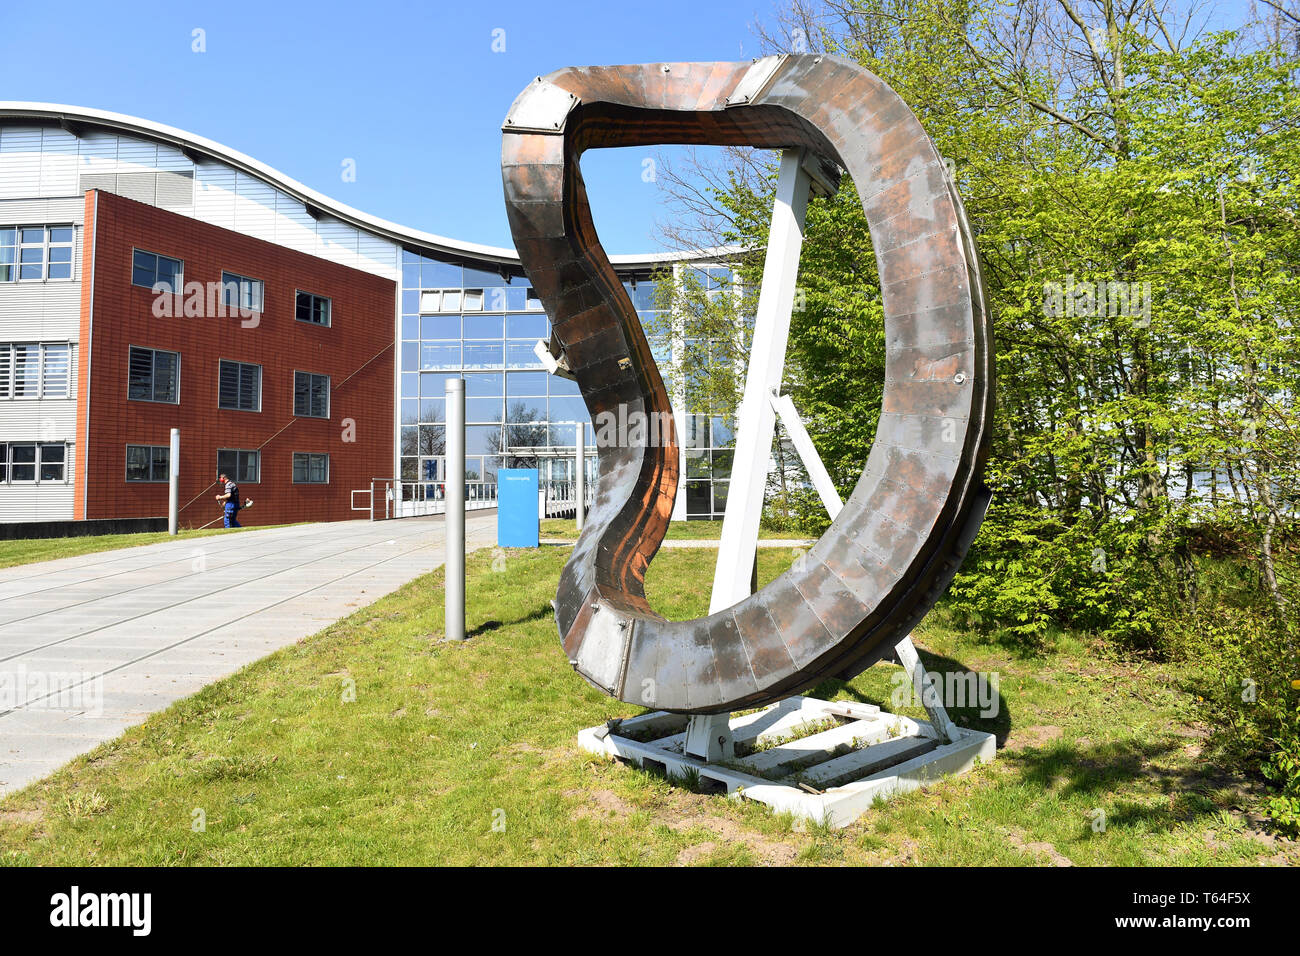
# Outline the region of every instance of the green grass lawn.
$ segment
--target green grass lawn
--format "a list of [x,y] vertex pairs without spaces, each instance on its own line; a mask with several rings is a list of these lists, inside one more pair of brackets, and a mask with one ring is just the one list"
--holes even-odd
[[[665,540],[716,539],[721,538],[722,520],[700,520],[698,521],[670,521]],[[542,519],[540,531],[542,538],[575,539],[578,533],[573,519]],[[789,538],[796,536],[777,534],[764,529],[760,533],[760,539]]]
[[[0,541],[0,568],[56,559],[104,551],[150,544],[172,540],[172,536],[165,532],[81,536],[73,537]],[[206,536],[223,532],[224,528],[219,527],[210,529],[182,530],[177,537],[182,539]]]
[[[577,730],[639,709],[604,697],[572,672],[559,648],[549,604],[567,549],[508,551],[503,571],[486,550],[469,558],[468,643],[443,645],[441,571],[425,576],[323,631],[219,682],[0,803],[0,861],[12,864],[886,864],[1238,864],[1295,859],[1294,847],[1258,833],[1242,811],[1251,798],[1241,780],[1218,773],[1199,756],[1203,733],[1189,721],[1190,674],[1178,667],[1104,659],[1084,641],[1061,637],[1049,651],[1013,650],[933,624],[916,636],[930,667],[997,671],[1005,707],[990,721],[958,710],[958,722],[997,731],[1007,744],[993,764],[884,804],[844,831],[798,826],[758,805],[697,794],[649,773],[582,753],[574,743]],[[651,567],[650,598],[671,618],[704,612],[714,551],[663,551]],[[894,667],[881,664],[849,683],[824,684],[819,694],[888,703]],[[788,550],[760,551],[760,576],[770,580],[792,557]],[[1093,832],[1098,809],[1106,814],[1105,832]]]

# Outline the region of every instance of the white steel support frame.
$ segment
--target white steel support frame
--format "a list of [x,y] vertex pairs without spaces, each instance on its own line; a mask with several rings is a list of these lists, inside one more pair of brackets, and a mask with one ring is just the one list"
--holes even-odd
[[[832,521],[844,505],[790,397],[780,395],[809,193],[814,181],[809,169],[814,159],[801,148],[785,150],[782,155],[744,393],[738,412],[736,446],[710,604],[710,614],[728,608],[753,593],[758,537],[777,418],[779,417]],[[683,753],[707,762],[734,759],[730,714],[692,716],[686,726]],[[929,679],[909,636],[897,644],[895,653],[908,674],[939,738],[951,744],[959,735]]]
[[[752,593],[759,530],[777,414],[769,396],[779,391],[782,379],[811,179],[806,167],[806,150],[797,147],[782,153],[744,391],[737,413],[738,430],[709,610],[711,614],[734,605]],[[685,753],[710,762],[733,759],[734,749],[728,714],[693,716],[688,723],[684,747]]]
[[811,179],[804,165],[805,149],[786,149],[782,154],[744,392],[737,414],[738,429],[709,613],[730,607],[749,595],[775,427],[775,411],[769,396],[780,389],[794,299],[806,209]]

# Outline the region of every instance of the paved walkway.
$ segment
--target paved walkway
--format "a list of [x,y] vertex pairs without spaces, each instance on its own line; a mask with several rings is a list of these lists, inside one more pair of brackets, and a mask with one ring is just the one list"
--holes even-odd
[[[185,696],[267,654],[315,632],[444,563],[443,520],[441,516],[376,522],[350,521],[261,529],[117,550],[0,570],[0,794],[18,789]],[[496,511],[466,514],[467,549],[495,544]]]

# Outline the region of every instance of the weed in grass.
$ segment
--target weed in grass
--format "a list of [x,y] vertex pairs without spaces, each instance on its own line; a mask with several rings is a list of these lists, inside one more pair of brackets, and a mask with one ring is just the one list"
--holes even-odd
[[110,807],[108,799],[98,790],[92,789],[87,791],[75,790],[65,795],[62,801],[62,809],[65,816],[70,820],[75,821],[84,820],[107,812]]
[[667,780],[675,786],[679,786],[693,793],[699,793],[701,788],[701,778],[699,769],[691,766],[682,766],[679,773],[669,775]]

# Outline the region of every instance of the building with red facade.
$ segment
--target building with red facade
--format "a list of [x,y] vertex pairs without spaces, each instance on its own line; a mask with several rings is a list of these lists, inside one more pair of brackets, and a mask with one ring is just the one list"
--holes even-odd
[[74,501],[75,518],[143,517],[167,514],[169,431],[181,430],[180,525],[203,524],[218,515],[212,481],[219,467],[237,479],[244,497],[256,503],[240,517],[245,524],[352,518],[350,490],[363,489],[393,468],[394,281],[100,190],[88,190],[85,197]]

